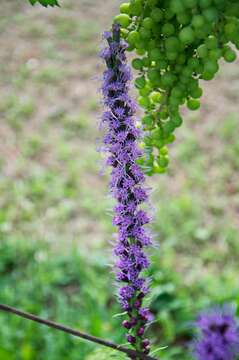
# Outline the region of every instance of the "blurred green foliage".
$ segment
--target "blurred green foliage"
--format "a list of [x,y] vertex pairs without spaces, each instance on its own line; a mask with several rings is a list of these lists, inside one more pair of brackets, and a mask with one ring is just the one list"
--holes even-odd
[[[45,318],[50,318],[88,332],[96,336],[104,336],[119,341],[121,334],[121,329],[119,325],[119,319],[112,317],[118,310],[112,297],[113,295],[108,286],[112,279],[109,275],[108,266],[104,263],[102,255],[95,253],[93,257],[76,249],[67,250],[63,255],[56,249],[50,251],[46,244],[34,242],[26,242],[25,240],[1,239],[0,246],[1,257],[0,272],[1,277],[0,288],[0,302],[14,305],[32,313],[38,314]],[[94,346],[80,340],[21,319],[1,313],[0,318],[1,333],[0,340],[0,358],[5,360],[14,359],[29,360],[34,359],[84,359]]]
[[[48,243],[32,241],[28,242],[23,239],[1,238],[0,247],[1,256],[0,273],[0,302],[12,305],[45,318],[49,318],[97,336],[107,338],[119,343],[124,343],[123,331],[120,325],[121,316],[115,316],[120,310],[117,305],[112,290],[113,278],[108,266],[104,260],[104,254],[99,251],[91,255],[83,250],[69,247],[63,253],[56,248],[51,248]],[[233,284],[224,283],[220,288],[220,282],[209,276],[203,282],[199,279],[193,288],[189,288],[175,271],[166,267],[158,250],[153,256],[153,264],[149,274],[152,279],[152,290],[150,302],[150,306],[155,318],[150,330],[149,336],[154,339],[155,349],[160,346],[166,349],[157,351],[161,359],[170,360],[175,359],[190,360],[189,346],[193,335],[193,321],[198,311],[212,304],[235,301],[233,291],[225,291],[225,286],[233,288]],[[4,360],[13,359],[17,360],[70,359],[93,359],[93,353],[99,359],[106,359],[109,354],[93,345],[70,336],[1,312],[0,317],[0,325],[2,330],[0,338],[0,354]],[[116,357],[113,351],[112,358]]]

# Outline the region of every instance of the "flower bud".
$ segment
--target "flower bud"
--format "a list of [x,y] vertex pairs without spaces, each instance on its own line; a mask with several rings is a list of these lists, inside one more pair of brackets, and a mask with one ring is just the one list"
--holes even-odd
[[149,339],[144,339],[142,342],[142,348],[146,349],[150,344],[150,343]]
[[132,326],[135,326],[136,325],[138,321],[137,318],[133,317],[132,317],[130,322]]
[[142,301],[140,300],[136,300],[134,304],[134,308],[137,309],[139,309],[141,307],[142,303]]
[[125,319],[122,323],[122,326],[126,328],[127,329],[131,329],[132,326],[130,322],[126,320]]
[[146,295],[142,292],[140,292],[138,296],[138,299],[143,299],[145,296]]
[[128,342],[131,344],[135,344],[136,342],[136,338],[135,337],[131,335],[127,335],[127,337],[126,337]]
[[138,337],[139,336],[142,336],[144,334],[145,330],[145,328],[144,327],[140,327],[137,332]]

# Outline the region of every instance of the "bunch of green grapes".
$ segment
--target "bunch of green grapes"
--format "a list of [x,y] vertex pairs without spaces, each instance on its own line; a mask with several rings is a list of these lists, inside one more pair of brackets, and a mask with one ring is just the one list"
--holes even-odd
[[174,132],[176,128],[180,127],[183,121],[180,111],[182,106],[186,105],[188,109],[196,111],[200,106],[200,101],[203,91],[200,85],[200,80],[212,80],[219,69],[219,61],[222,57],[227,62],[234,62],[237,56],[235,48],[239,49],[239,0],[131,0],[120,5],[120,14],[116,16],[114,21],[121,25],[122,35],[129,44],[129,51],[134,51],[136,55],[132,62],[132,67],[139,73],[134,82],[139,94],[138,102],[145,112],[142,122],[145,133],[143,146],[144,150],[144,156],[141,160],[141,164],[146,174],[162,173],[166,171],[169,162],[167,145],[175,140]]

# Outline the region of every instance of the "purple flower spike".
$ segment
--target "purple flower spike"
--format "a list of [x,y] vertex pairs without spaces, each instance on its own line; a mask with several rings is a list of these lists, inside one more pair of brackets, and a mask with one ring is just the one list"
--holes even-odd
[[[152,243],[149,235],[144,227],[150,220],[145,211],[139,207],[148,199],[147,192],[143,186],[144,180],[144,175],[137,163],[138,158],[143,155],[137,144],[141,132],[137,129],[135,117],[136,105],[129,95],[131,75],[130,67],[128,66],[125,51],[128,45],[120,39],[120,29],[119,25],[113,25],[112,33],[106,32],[104,37],[108,44],[107,48],[103,49],[101,56],[105,61],[107,68],[104,73],[102,90],[104,103],[106,109],[103,114],[102,123],[107,126],[107,132],[104,138],[104,150],[109,153],[107,164],[112,167],[110,186],[111,192],[117,203],[114,209],[113,223],[118,229],[117,241],[114,252],[117,257],[116,265],[117,271],[116,278],[118,282],[123,284],[119,291],[119,300],[122,307],[128,314],[128,322],[123,322],[123,326],[129,330],[127,337],[129,343],[133,345],[138,351],[145,348],[143,341],[143,336],[147,324],[151,318],[149,311],[143,307],[143,300],[148,291],[147,281],[142,275],[142,271],[149,267],[149,261],[143,249]],[[147,343],[147,352],[149,349],[149,343]]]
[[199,330],[199,335],[194,347],[194,352],[196,360],[235,360],[239,354],[239,330],[237,322],[235,316],[234,311],[229,307],[224,307],[221,309],[218,308],[206,313],[201,314],[198,319],[196,323]]

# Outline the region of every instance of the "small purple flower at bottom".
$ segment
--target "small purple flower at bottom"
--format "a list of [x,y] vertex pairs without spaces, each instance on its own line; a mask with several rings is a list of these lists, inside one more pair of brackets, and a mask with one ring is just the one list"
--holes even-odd
[[194,344],[194,355],[196,360],[235,360],[239,354],[239,329],[235,313],[231,307],[225,306],[222,308],[217,308],[201,314],[196,321],[196,325],[199,331],[198,337]]

